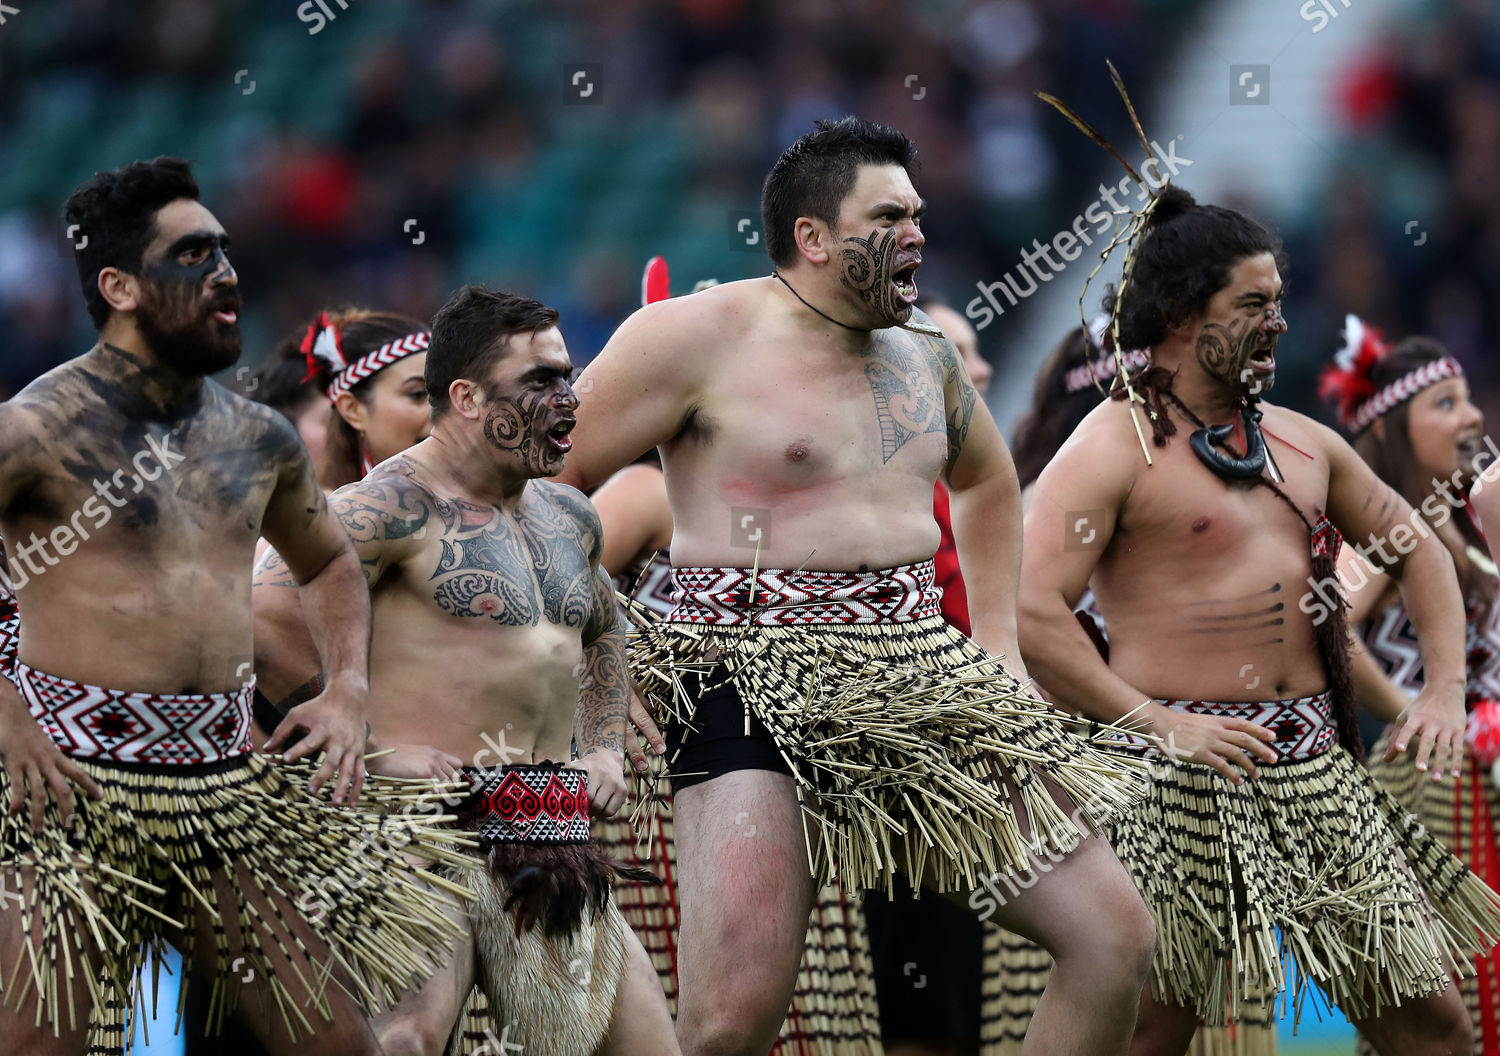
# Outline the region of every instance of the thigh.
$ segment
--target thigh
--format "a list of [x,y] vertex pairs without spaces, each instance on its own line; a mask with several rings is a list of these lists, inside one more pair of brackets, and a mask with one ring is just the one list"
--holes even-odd
[[1473,1046],[1469,1015],[1458,987],[1451,984],[1438,993],[1404,1000],[1400,1005],[1386,1007],[1378,1014],[1352,1020],[1361,1035],[1371,1043],[1382,1056],[1422,1056],[1453,1053],[1457,1056],[1469,1056]]
[[[86,978],[98,955],[81,921],[71,921],[72,912],[58,920],[46,905],[27,916],[22,907],[31,905],[36,877],[31,869],[0,869],[0,1003],[0,1035],[8,1051],[46,1056],[82,1055],[86,1050],[91,1004]],[[54,964],[57,988],[50,993],[38,1024],[37,979],[51,991]],[[38,953],[42,963],[33,966],[27,946]],[[59,1033],[54,1037],[50,1017],[56,1015]]]
[[814,892],[801,813],[791,777],[764,770],[737,770],[674,793],[674,818],[681,920],[679,943],[680,1011],[695,1003],[721,1000],[727,990],[764,995],[767,1000],[789,1002],[805,943]]
[[[235,866],[235,875],[220,871],[212,875],[212,890],[203,892],[223,919],[216,919],[201,901],[183,895],[193,915],[194,939],[192,946],[194,968],[214,989],[218,999],[208,1019],[211,1032],[220,1033],[224,1019],[232,1015],[250,1029],[273,1056],[288,1056],[309,1051],[309,1036],[316,1051],[330,1056],[379,1052],[369,1022],[346,986],[351,982],[315,929],[304,920],[292,896],[267,894],[242,866]],[[259,943],[260,956],[246,948],[237,920],[242,906]],[[217,943],[221,934],[226,947],[221,955]],[[228,959],[227,969],[219,963],[222,956]]]

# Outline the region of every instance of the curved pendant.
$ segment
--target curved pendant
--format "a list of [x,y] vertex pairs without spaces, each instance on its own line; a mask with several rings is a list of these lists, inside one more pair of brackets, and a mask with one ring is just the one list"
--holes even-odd
[[1233,457],[1218,449],[1226,445],[1236,429],[1233,423],[1197,429],[1190,437],[1190,444],[1197,457],[1214,473],[1228,480],[1252,480],[1258,478],[1264,470],[1267,459],[1266,443],[1258,426],[1259,413],[1246,415],[1245,428],[1247,452],[1243,457]]

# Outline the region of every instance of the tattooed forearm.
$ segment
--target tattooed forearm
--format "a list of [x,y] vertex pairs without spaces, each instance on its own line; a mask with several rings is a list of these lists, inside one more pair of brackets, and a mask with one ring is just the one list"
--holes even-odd
[[586,646],[583,673],[580,683],[579,701],[574,730],[580,758],[604,749],[623,754],[625,722],[629,693],[624,630],[617,625],[596,638]]
[[299,585],[295,577],[280,554],[273,548],[268,548],[257,563],[254,572],[252,583],[253,587],[295,587]]

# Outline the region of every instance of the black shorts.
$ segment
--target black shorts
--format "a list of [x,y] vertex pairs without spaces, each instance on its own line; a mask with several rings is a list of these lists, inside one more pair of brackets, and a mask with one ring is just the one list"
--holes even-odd
[[668,747],[669,773],[674,790],[689,787],[738,770],[765,770],[791,775],[791,771],[763,722],[752,710],[749,714],[748,735],[746,731],[746,707],[739,693],[728,679],[728,667],[719,663],[704,677],[688,675],[683,678],[684,688],[695,705],[691,729],[681,722],[669,722],[663,734]]

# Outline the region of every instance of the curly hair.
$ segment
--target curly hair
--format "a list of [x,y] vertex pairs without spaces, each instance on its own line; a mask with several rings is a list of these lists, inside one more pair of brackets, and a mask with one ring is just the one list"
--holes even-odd
[[1189,192],[1171,185],[1164,188],[1135,249],[1134,261],[1123,306],[1113,284],[1108,290],[1103,306],[1112,316],[1119,312],[1120,340],[1125,348],[1151,348],[1166,338],[1170,329],[1204,312],[1215,294],[1229,284],[1232,268],[1246,258],[1270,252],[1283,273],[1286,269],[1281,240],[1259,222],[1233,209],[1197,203]]
[[74,251],[75,261],[87,309],[96,329],[102,330],[108,321],[112,309],[98,289],[98,274],[110,266],[132,274],[140,270],[145,249],[156,234],[156,215],[161,208],[179,199],[199,200],[199,189],[188,161],[164,156],[148,161],[138,161],[112,171],[100,172],[73,192],[64,206],[64,221],[71,226],[75,225],[86,242]]

